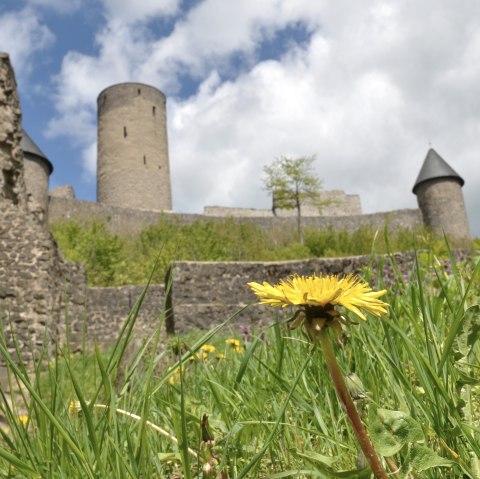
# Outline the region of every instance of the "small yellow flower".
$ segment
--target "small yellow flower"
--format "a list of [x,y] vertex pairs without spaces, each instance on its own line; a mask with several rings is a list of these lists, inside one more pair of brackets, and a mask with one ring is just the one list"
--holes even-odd
[[216,351],[216,347],[212,345],[208,344],[205,344],[199,349],[207,353],[212,353]]
[[19,415],[18,417],[18,421],[21,425],[26,426],[28,424],[29,420],[29,416],[27,415]]
[[231,346],[235,348],[236,347],[240,347],[240,341],[237,339],[235,339],[232,338],[230,339],[225,340],[225,341],[226,344]]
[[[169,378],[169,381],[171,385],[175,384],[175,382],[179,382],[181,377],[180,370],[180,369],[178,366],[173,373]],[[185,366],[182,366],[182,374],[184,374],[185,370]],[[169,367],[167,371],[171,371],[173,367]]]
[[218,359],[225,359],[225,354],[221,353],[220,353],[215,356],[217,360]]
[[69,410],[69,414],[73,416],[77,416],[81,414],[82,411],[80,401],[75,400],[71,400],[73,401],[70,401],[68,409]]
[[236,352],[240,353],[245,352],[245,348],[241,346],[236,346],[233,348],[234,352]]

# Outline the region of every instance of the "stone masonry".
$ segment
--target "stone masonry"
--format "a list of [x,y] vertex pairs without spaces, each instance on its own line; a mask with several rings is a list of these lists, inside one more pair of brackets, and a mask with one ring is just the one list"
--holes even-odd
[[[47,332],[53,341],[62,328],[59,318],[65,314],[65,307],[76,316],[77,311],[83,307],[85,277],[80,266],[65,263],[61,258],[56,244],[50,234],[28,208],[25,184],[23,177],[23,154],[20,143],[22,133],[21,126],[21,115],[14,74],[7,54],[0,54],[0,216],[2,220],[0,226],[0,311],[4,327],[9,331],[12,325],[25,360],[29,360],[32,352],[44,344],[44,336]],[[12,337],[8,332],[7,336],[10,346]]]

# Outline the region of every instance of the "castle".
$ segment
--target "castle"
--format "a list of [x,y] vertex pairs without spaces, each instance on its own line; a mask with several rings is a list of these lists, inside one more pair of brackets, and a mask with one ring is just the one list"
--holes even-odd
[[[217,216],[171,213],[171,194],[166,130],[165,97],[155,88],[136,83],[121,84],[106,89],[99,96],[99,113],[98,202],[76,200],[69,186],[48,192],[48,180],[53,167],[48,159],[22,129],[20,102],[17,94],[15,76],[8,55],[0,52],[0,316],[4,323],[11,351],[20,350],[27,359],[45,343],[45,337],[64,339],[67,317],[71,347],[78,347],[95,339],[105,346],[113,341],[143,289],[142,285],[113,288],[87,288],[85,275],[81,265],[65,262],[46,226],[49,221],[72,218],[86,220],[94,217],[103,218],[112,230],[119,232],[136,230],[170,216],[185,222],[206,218],[220,218],[233,213],[227,209],[212,209]],[[145,334],[156,328],[165,303],[169,314],[166,323],[168,332],[212,327],[253,300],[245,283],[253,278],[273,281],[294,271],[300,274],[322,273],[329,274],[345,274],[358,271],[372,260],[368,257],[320,258],[290,262],[262,263],[221,263],[177,262],[171,266],[168,289],[162,284],[150,285],[135,327]],[[423,223],[455,239],[464,240],[470,235],[462,194],[463,179],[434,151],[430,149],[413,189],[419,201],[419,209],[403,210],[362,215],[358,200],[340,192],[332,193],[340,202],[328,215],[304,217],[304,226],[319,227],[329,226],[353,229],[366,225],[383,228],[388,216],[391,226],[417,226]],[[238,221],[251,221],[263,228],[273,224],[280,228],[292,227],[296,218],[285,216],[272,217],[271,213],[240,209],[234,212]],[[239,314],[237,320],[259,322],[264,312],[250,309]],[[398,256],[398,262],[412,263],[412,254]],[[11,329],[15,331],[16,343],[11,342]]]
[[[25,132],[22,141],[25,158],[25,180],[32,207],[38,215],[51,222],[73,218],[81,220],[95,217],[104,219],[115,232],[133,232],[159,220],[160,212],[187,221],[201,219],[202,215],[174,214],[172,210],[165,95],[154,87],[139,83],[121,83],[105,89],[98,95],[98,144],[97,203],[76,200],[73,189],[67,185],[48,192],[48,178],[53,169],[51,163]],[[422,223],[440,234],[446,233],[453,241],[471,238],[461,187],[465,181],[431,148],[427,154],[413,189],[418,199],[419,210],[403,210],[363,215],[359,195],[348,195],[341,191],[321,191],[321,200],[330,200],[320,213],[314,206],[304,205],[303,216],[307,217],[306,225],[316,227],[329,225],[352,230],[366,224],[381,228],[388,216],[393,227],[398,225],[414,228]],[[206,206],[203,216],[211,218],[234,217],[241,221],[249,220],[263,226],[281,218],[287,219],[296,213],[290,209],[278,212],[278,218],[273,218],[271,210]]]

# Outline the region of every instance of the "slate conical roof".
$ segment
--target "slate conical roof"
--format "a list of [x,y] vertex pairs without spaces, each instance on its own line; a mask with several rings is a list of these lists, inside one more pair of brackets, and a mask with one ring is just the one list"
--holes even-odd
[[22,130],[22,139],[20,145],[24,153],[28,155],[32,155],[44,162],[49,170],[49,174],[51,174],[53,170],[53,166],[44,153],[40,149],[26,132],[23,128]]
[[434,149],[430,148],[428,152],[413,188],[413,193],[416,194],[416,190],[419,185],[429,180],[441,178],[449,178],[456,179],[462,187],[464,185],[464,181],[456,171],[451,168],[448,164]]

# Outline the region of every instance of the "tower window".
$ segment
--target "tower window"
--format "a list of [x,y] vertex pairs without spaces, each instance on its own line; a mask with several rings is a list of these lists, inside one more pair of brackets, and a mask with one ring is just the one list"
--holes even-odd
[[123,133],[125,139],[127,136],[127,129],[125,125],[123,128]]
[[146,165],[146,155],[144,155],[143,158],[143,164]]
[[141,89],[139,88],[137,91],[139,96],[141,93]]
[[152,115],[155,116],[156,112],[156,108],[154,105],[152,108]]

